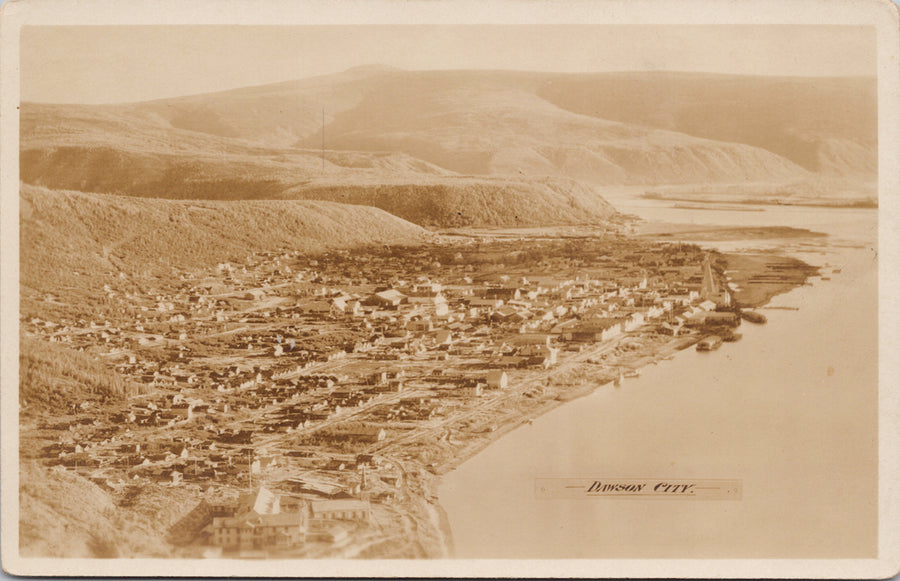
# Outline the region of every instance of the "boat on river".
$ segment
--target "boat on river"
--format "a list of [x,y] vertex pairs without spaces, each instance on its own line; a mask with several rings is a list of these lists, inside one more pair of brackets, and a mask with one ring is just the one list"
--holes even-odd
[[698,351],[711,351],[719,348],[724,340],[720,336],[716,335],[712,335],[705,338],[698,342],[696,349]]
[[745,320],[752,323],[759,324],[763,324],[767,322],[766,316],[762,314],[755,311],[749,311],[745,310],[741,312],[741,317]]

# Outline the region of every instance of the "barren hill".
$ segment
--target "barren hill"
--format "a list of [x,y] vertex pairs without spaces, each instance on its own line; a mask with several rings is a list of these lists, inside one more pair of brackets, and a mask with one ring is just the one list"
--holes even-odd
[[542,179],[466,177],[400,152],[324,151],[264,147],[247,141],[165,127],[156,119],[115,109],[37,105],[25,108],[22,118],[21,180],[49,188],[161,198],[229,200],[248,199],[319,199],[374,206],[421,225],[437,226],[583,223],[604,221],[616,212],[592,190],[569,179]]
[[284,195],[290,198],[323,199],[378,207],[417,224],[436,227],[487,226],[516,226],[580,224],[602,224],[614,218],[618,212],[593,189],[576,181],[560,178],[535,178],[452,176],[437,179],[430,177],[424,178],[385,177],[370,181],[345,182],[338,180],[311,180],[286,191]]
[[[715,141],[677,132],[600,118],[566,110],[538,95],[542,75],[461,73],[409,73],[384,79],[357,107],[339,114],[325,127],[326,143],[337,149],[403,152],[463,174],[559,175],[601,185],[719,182],[803,179],[808,172],[792,161],[767,150],[742,143]],[[307,148],[322,139],[320,131],[297,142]]]
[[[509,136],[543,144],[534,152],[563,173],[575,178],[563,160],[548,154],[553,148],[566,152],[572,142],[594,152],[607,137],[616,141],[628,136],[664,147],[673,143],[652,130],[664,130],[731,144],[744,144],[774,153],[808,170],[830,174],[873,175],[876,160],[877,90],[874,77],[826,78],[771,77],[654,72],[564,74],[499,71],[407,71],[385,67],[358,67],[344,73],[289,82],[127,106],[134,112],[153,113],[177,128],[230,137],[239,137],[278,147],[301,143],[313,147],[320,145],[323,111],[328,147],[363,149],[397,149],[463,173],[488,173],[492,170],[505,171],[510,147],[525,147],[525,143],[508,143]],[[544,131],[551,122],[591,133],[591,139],[569,138],[563,129]],[[652,182],[662,176],[645,176],[632,170],[631,180]],[[614,172],[606,174],[595,168],[599,181],[622,179]],[[481,153],[499,157],[499,166],[492,166]],[[700,142],[688,141],[681,145],[700,147]],[[596,123],[582,117],[616,123]],[[607,155],[616,164],[616,152]],[[633,149],[627,142],[621,149]]]
[[62,286],[84,287],[93,278],[100,285],[106,273],[210,266],[258,251],[291,250],[310,252],[378,244],[415,244],[428,240],[430,235],[426,230],[376,208],[311,200],[213,202],[145,199],[49,190],[23,184],[20,195],[21,283],[23,287],[52,292]]
[[[540,143],[540,148],[529,147],[563,174],[576,177],[559,157],[574,143],[590,151],[601,151],[615,165],[619,159],[600,145],[608,138],[619,142],[625,136],[664,148],[674,144],[656,129],[727,143],[748,145],[774,153],[810,171],[832,174],[870,175],[874,172],[877,113],[875,78],[833,78],[765,77],[658,72],[563,74],[498,71],[406,71],[384,67],[361,67],[339,74],[212,94],[124,106],[134,112],[157,115],[175,127],[216,135],[242,138],[277,147],[301,143],[315,148],[321,144],[321,113],[325,113],[326,146],[370,150],[401,143],[401,151],[463,173],[501,173],[509,169],[504,163],[511,153],[509,137]],[[625,172],[633,181],[657,183],[665,174],[645,175],[625,163]],[[619,183],[620,175],[593,169],[597,181]],[[567,135],[572,130],[590,132],[590,140]],[[497,168],[484,161],[484,153],[500,158]],[[681,146],[702,148],[702,142],[688,140]],[[642,149],[626,142],[620,149]],[[566,126],[554,131],[551,122]],[[726,153],[736,156],[740,153],[726,148]]]
[[617,73],[586,75],[563,75],[545,81],[537,91],[542,97],[566,110],[599,118],[680,132],[715,140],[742,143],[765,149],[786,158],[810,171],[839,176],[854,175],[871,177],[876,171],[877,109],[877,85],[874,77],[825,78],[761,77],[660,72],[656,73]]
[[[598,186],[704,184],[801,183],[823,178],[870,182],[877,176],[874,78],[775,78],[720,75],[652,73],[562,74],[497,71],[406,71],[381,67],[361,67],[344,73],[256,87],[142,103],[102,106],[22,104],[21,118],[21,180],[50,188],[167,198],[224,199],[322,198],[375,205],[423,225],[460,225],[458,208],[449,214],[429,202],[449,193],[451,206],[472,205],[466,223],[476,225],[538,224],[542,215],[557,221],[594,221],[607,212],[591,213],[592,204],[571,179]],[[408,208],[414,189],[434,211]],[[537,211],[552,201],[568,208],[549,214]]]

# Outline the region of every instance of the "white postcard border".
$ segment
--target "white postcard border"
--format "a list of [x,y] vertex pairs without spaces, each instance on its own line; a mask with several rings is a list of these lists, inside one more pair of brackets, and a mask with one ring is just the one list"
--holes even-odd
[[[898,573],[900,558],[900,359],[892,355],[900,350],[900,309],[898,303],[900,240],[900,36],[897,7],[887,0],[749,0],[742,3],[706,0],[659,1],[529,1],[517,2],[348,0],[295,2],[290,0],[197,0],[188,4],[177,0],[115,1],[12,0],[3,5],[0,26],[0,244],[0,333],[0,355],[2,448],[0,478],[2,496],[2,564],[6,572],[19,575],[168,576],[284,576],[443,577],[447,576],[588,577],[770,577],[881,578]],[[728,559],[706,560],[685,559],[543,560],[305,561],[24,559],[18,557],[18,397],[15,388],[18,378],[18,107],[19,97],[18,68],[19,32],[28,25],[213,24],[270,25],[469,23],[509,24],[590,23],[603,24],[830,24],[875,26],[878,38],[879,168],[879,559]]]

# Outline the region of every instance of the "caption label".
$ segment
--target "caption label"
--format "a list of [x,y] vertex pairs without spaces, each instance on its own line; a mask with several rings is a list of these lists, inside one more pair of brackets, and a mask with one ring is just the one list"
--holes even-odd
[[617,479],[595,478],[535,478],[535,493],[537,498],[556,499],[603,498],[620,499],[666,499],[689,500],[740,500],[742,496],[742,481],[731,479]]

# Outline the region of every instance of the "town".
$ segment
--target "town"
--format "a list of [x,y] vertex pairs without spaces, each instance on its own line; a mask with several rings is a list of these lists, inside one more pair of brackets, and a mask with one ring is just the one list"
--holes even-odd
[[733,340],[740,317],[719,258],[692,244],[652,242],[610,234],[598,237],[516,239],[459,236],[449,242],[418,247],[385,247],[311,255],[276,251],[252,255],[202,271],[181,271],[166,277],[139,273],[112,275],[90,317],[22,317],[24,335],[94,355],[128,379],[133,394],[122,403],[88,400],[72,404],[71,413],[41,425],[45,445],[34,456],[59,470],[71,470],[124,497],[147,486],[193,490],[196,506],[171,531],[176,556],[305,557],[441,556],[432,480],[484,447],[491,440],[547,410],[604,385],[616,386],[643,367],[711,336]]

